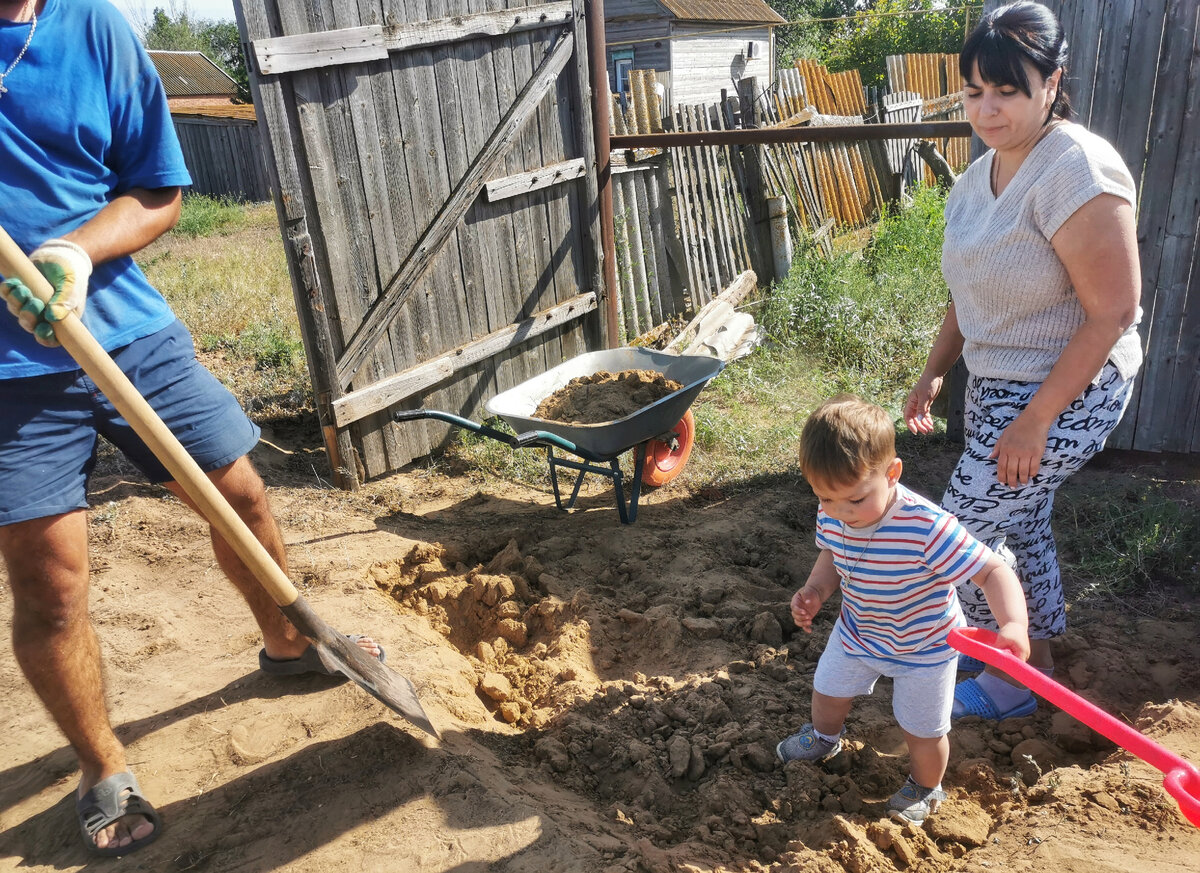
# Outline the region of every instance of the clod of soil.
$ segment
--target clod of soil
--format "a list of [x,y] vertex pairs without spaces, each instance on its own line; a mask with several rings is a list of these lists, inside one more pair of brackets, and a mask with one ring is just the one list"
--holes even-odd
[[595,424],[619,420],[680,390],[683,386],[660,372],[642,369],[631,369],[614,373],[602,370],[590,375],[575,378],[546,398],[538,406],[534,415],[547,420],[576,424]]

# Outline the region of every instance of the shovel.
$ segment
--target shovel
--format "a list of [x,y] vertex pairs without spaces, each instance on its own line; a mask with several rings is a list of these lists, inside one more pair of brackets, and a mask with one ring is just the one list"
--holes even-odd
[[1029,665],[1007,651],[995,647],[996,636],[992,631],[981,628],[958,628],[950,632],[948,642],[955,649],[1004,671],[1038,694],[1164,774],[1164,788],[1178,802],[1181,812],[1188,821],[1200,828],[1200,772],[1194,765],[1150,739]]
[[[308,605],[285,574],[207,476],[74,313],[53,325],[57,339],[81,368],[102,391],[199,508],[204,517],[222,535],[263,586],[288,620],[312,643],[325,667],[342,673],[413,724],[438,737],[438,733],[422,708],[411,680],[397,674],[325,623]],[[40,299],[48,300],[54,290],[4,229],[0,227],[0,274],[21,279]]]

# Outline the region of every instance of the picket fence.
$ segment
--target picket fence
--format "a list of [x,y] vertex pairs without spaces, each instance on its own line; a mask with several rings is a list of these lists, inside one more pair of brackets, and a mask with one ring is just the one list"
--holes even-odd
[[[622,151],[612,153],[614,215],[620,319],[626,342],[666,321],[697,310],[749,268],[765,282],[774,277],[774,238],[768,223],[766,201],[782,198],[794,244],[831,256],[833,230],[862,227],[876,220],[883,208],[919,179],[934,180],[914,151],[914,141],[865,140],[848,142],[782,143],[758,146],[708,146]],[[881,96],[863,89],[857,70],[834,74],[813,61],[798,61],[794,68],[780,70],[771,86],[760,89],[755,79],[743,79],[741,91],[714,104],[676,106],[664,114],[656,91],[654,70],[632,71],[627,93],[611,97],[613,134],[722,130],[740,128],[961,118],[961,91],[947,94],[947,83],[957,83],[956,56],[906,56],[888,60],[903,88]],[[960,169],[967,163],[967,138],[936,143],[951,165]]]

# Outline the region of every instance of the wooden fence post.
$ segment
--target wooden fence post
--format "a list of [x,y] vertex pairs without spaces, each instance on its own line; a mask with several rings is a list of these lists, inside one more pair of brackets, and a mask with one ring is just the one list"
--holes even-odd
[[[769,216],[766,195],[767,188],[763,152],[767,146],[741,146],[741,154],[747,175],[749,201],[747,205],[751,216],[753,232],[749,241],[754,247],[758,256],[753,262],[773,264]],[[747,77],[739,81],[738,89],[741,106],[740,114],[743,127],[760,127],[763,116],[757,99],[759,92],[757,77]]]

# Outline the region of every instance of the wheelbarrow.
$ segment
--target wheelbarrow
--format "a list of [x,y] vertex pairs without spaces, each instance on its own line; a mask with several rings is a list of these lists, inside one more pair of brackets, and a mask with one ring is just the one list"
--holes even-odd
[[[700,390],[724,368],[724,361],[705,355],[675,355],[642,348],[627,347],[582,354],[493,397],[484,404],[487,413],[501,418],[517,433],[513,435],[440,410],[420,409],[395,412],[392,419],[399,422],[423,419],[436,419],[518,448],[545,447],[556,506],[566,512],[573,508],[587,473],[600,474],[612,480],[620,522],[628,525],[636,520],[642,482],[653,485],[663,484],[680,472],[691,449],[693,429],[690,407]],[[618,420],[593,424],[564,423],[535,416],[539,403],[574,379],[593,375],[601,371],[617,372],[633,369],[651,370],[683,385],[680,389]],[[631,449],[635,450],[633,482],[630,497],[626,502],[620,456]],[[559,467],[578,472],[569,498],[563,501],[558,478]],[[579,457],[578,461],[555,454],[555,448]]]

